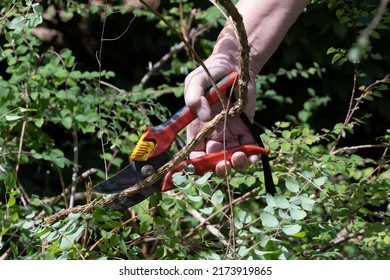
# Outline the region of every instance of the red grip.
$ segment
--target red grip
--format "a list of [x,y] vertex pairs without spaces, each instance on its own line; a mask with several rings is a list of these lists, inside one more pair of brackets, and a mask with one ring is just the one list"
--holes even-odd
[[269,154],[269,150],[258,146],[248,145],[244,145],[242,146],[238,146],[224,151],[224,150],[197,158],[189,160],[182,161],[179,165],[174,168],[165,175],[163,184],[161,190],[164,192],[176,188],[172,180],[172,175],[183,170],[182,166],[192,164],[195,170],[194,174],[198,175],[202,175],[208,171],[213,170],[217,163],[224,160],[226,154],[226,160],[230,161],[233,154],[239,151],[244,152],[248,156],[258,154]]
[[[155,143],[155,147],[150,156],[150,157],[154,157],[159,155],[169,149],[177,134],[196,118],[196,115],[186,106],[181,109],[169,119],[161,125],[153,127],[148,127],[145,133],[144,141],[151,141]],[[218,81],[217,86],[220,92],[224,95],[226,95],[230,87],[232,87],[237,75],[237,72],[233,72]],[[205,94],[206,98],[211,105],[216,103],[219,99],[218,93],[214,88],[210,88]]]

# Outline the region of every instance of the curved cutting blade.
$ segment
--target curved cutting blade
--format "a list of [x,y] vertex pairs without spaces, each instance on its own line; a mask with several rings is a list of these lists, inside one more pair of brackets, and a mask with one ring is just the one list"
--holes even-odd
[[[123,169],[109,179],[98,184],[92,188],[92,191],[98,193],[112,194],[120,192],[144,180],[145,178],[141,172],[142,167],[148,165],[152,166],[154,170],[156,170],[169,161],[169,157],[167,153],[164,153],[160,155],[147,160],[143,162],[139,161],[134,161],[129,164]],[[119,209],[129,207],[134,205],[142,201],[151,195],[155,192],[161,189],[162,180],[160,180],[153,184],[142,189],[137,193],[133,195],[128,197],[122,201],[117,204],[114,208]]]
[[113,210],[118,210],[128,208],[133,206],[141,202],[149,197],[156,192],[160,190],[161,190],[162,180],[159,180],[159,181],[153,184],[142,189],[137,193],[126,198],[115,205],[111,206]]

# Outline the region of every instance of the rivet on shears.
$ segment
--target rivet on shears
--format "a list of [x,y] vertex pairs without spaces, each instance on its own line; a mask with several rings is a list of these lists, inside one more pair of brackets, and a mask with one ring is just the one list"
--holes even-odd
[[147,177],[152,176],[150,175],[154,174],[155,170],[153,166],[151,165],[144,165],[141,169],[141,175],[146,178]]

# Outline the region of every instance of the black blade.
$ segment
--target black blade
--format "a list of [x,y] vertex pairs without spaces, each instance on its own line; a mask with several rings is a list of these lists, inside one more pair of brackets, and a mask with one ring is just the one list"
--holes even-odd
[[112,207],[113,210],[118,210],[128,208],[133,206],[141,202],[152,195],[154,193],[160,190],[162,182],[162,180],[161,180],[151,185],[146,187],[140,190],[140,192],[128,197],[125,199],[121,201]]
[[110,194],[117,193],[126,189],[135,184],[141,182],[146,178],[140,173],[143,166],[150,165],[156,170],[169,161],[169,157],[167,153],[164,153],[160,155],[143,162],[137,161],[132,162],[123,169],[109,179],[98,184],[92,188],[93,192]]

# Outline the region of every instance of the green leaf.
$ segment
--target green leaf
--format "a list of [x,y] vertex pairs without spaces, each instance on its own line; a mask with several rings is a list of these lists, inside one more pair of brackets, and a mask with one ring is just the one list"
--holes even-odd
[[294,207],[294,208],[291,209],[290,213],[292,218],[296,220],[301,220],[305,218],[307,214],[305,211],[299,209]]
[[265,197],[267,204],[270,207],[277,207],[276,203],[275,202],[274,197],[268,193],[267,193]]
[[44,123],[44,119],[42,118],[38,118],[40,119],[36,119],[35,118],[34,123],[38,128],[41,128]]
[[71,117],[67,116],[61,119],[62,126],[63,125],[66,129],[70,129],[72,126],[73,121]]
[[209,215],[213,212],[214,208],[215,207],[207,207],[199,209],[200,212],[206,215]]
[[7,175],[4,180],[4,184],[5,184],[6,191],[10,191],[11,189],[15,187],[16,183],[16,175],[14,171],[13,171],[8,174]]
[[249,231],[252,233],[257,234],[263,232],[261,230],[253,226],[250,226]]
[[278,194],[277,193],[274,197],[274,201],[277,207],[284,209],[290,208],[289,207],[290,205],[288,200],[282,195]]
[[7,57],[3,49],[0,47],[0,61]]
[[69,219],[72,220],[77,220],[80,216],[81,218],[82,213],[70,213],[68,216]]
[[9,198],[7,204],[7,208],[9,208],[13,206],[16,202],[15,193],[17,192],[13,191],[15,192],[11,192],[9,195]]
[[291,136],[291,132],[288,130],[284,130],[282,133],[282,137],[286,139],[289,139]]
[[63,78],[67,77],[69,73],[68,72],[66,69],[60,68],[53,74],[57,77],[62,78]]
[[[175,185],[181,188],[182,188],[182,186],[187,180],[186,176],[181,172],[177,172],[172,175],[172,179]],[[191,187],[191,184],[189,184],[188,188],[185,189],[187,189]]]
[[153,218],[154,222],[156,225],[167,226],[171,224],[171,222],[166,219],[165,219],[161,217],[157,216]]
[[86,122],[90,119],[86,116],[81,114],[79,114],[75,116],[75,120],[77,120],[79,122]]
[[302,122],[306,123],[309,118],[309,112],[304,110],[302,110],[298,112],[298,117]]
[[30,201],[30,205],[31,204],[35,206],[39,206],[41,205],[41,201],[38,196],[33,195]]
[[299,183],[293,178],[289,177],[286,180],[285,185],[287,189],[291,192],[295,193],[299,191],[300,187]]
[[30,13],[32,14],[28,14],[26,18],[26,23],[27,27],[32,28],[36,27],[37,26],[43,22],[43,19],[41,15],[37,13]]
[[282,226],[282,231],[287,235],[293,235],[299,233],[302,228],[302,226],[296,224],[294,225],[286,225]]
[[383,60],[383,59],[380,53],[371,53],[370,55],[372,59],[377,60]]
[[212,195],[211,200],[211,201],[213,205],[217,205],[222,203],[224,199],[224,196],[221,190],[218,190]]
[[306,196],[302,195],[301,197],[300,195],[301,202],[301,206],[304,210],[308,211],[312,211],[314,207],[315,203],[315,201]]
[[281,146],[281,150],[284,152],[290,152],[291,148],[291,143],[287,142],[283,143]]
[[291,234],[291,236],[298,238],[302,238],[306,236],[306,232],[302,231],[300,232],[299,232],[295,234]]
[[203,198],[199,195],[196,196],[192,195],[188,195],[188,199],[194,202],[200,202],[202,199]]
[[7,121],[13,121],[23,118],[23,116],[13,115],[6,115],[5,118]]
[[287,212],[281,209],[278,209],[278,214],[280,217],[281,218],[285,220],[291,220],[291,216],[288,214],[287,213]]
[[18,16],[16,17],[9,23],[8,23],[7,27],[12,30],[19,29],[23,29],[24,24],[25,20],[26,19],[22,16]]
[[253,176],[248,176],[245,180],[246,185],[250,187],[251,186],[255,184],[256,182],[256,178]]
[[244,224],[246,224],[252,222],[252,217],[250,216],[248,212],[241,210],[240,210],[237,215],[238,215],[238,219]]
[[285,122],[279,121],[275,123],[275,125],[281,128],[286,128],[290,126],[292,124],[289,122]]
[[265,211],[264,211],[260,214],[260,218],[262,222],[263,226],[271,228],[274,228],[278,227],[279,223],[276,217],[273,215]]
[[34,226],[34,222],[32,221],[24,221],[22,225],[22,228],[25,229],[29,229],[33,227]]
[[328,177],[324,176],[321,177],[313,179],[313,181],[317,186],[321,186],[325,184],[328,180]]
[[195,181],[195,184],[198,186],[205,185],[203,184],[207,183],[208,179],[210,178],[211,174],[212,173],[208,172],[206,173],[201,177]]

